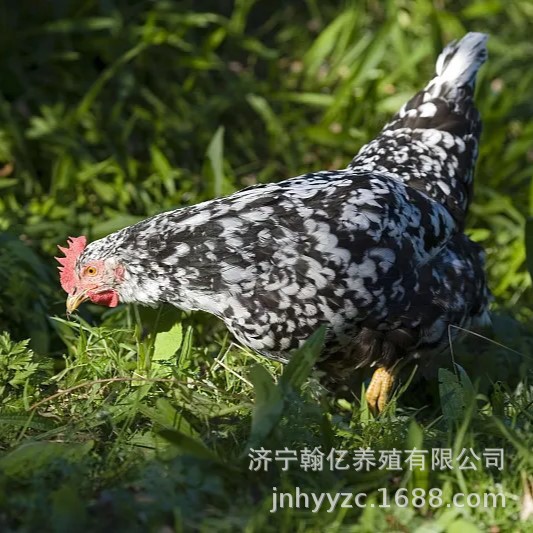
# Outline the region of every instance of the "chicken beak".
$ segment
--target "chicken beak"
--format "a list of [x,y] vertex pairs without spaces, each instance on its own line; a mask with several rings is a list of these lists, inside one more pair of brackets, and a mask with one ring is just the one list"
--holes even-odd
[[87,291],[84,291],[77,294],[71,295],[69,294],[66,301],[66,305],[67,315],[69,315],[75,311],[81,304],[88,299]]

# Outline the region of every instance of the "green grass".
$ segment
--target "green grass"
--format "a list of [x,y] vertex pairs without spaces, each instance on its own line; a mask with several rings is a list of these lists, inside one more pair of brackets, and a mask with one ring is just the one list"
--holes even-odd
[[[533,210],[533,82],[531,33],[533,10],[530,0],[458,2],[415,0],[380,2],[203,2],[103,2],[51,2],[0,5],[0,325],[0,441],[0,531],[236,531],[403,531],[408,532],[533,531],[532,517],[526,518],[533,474],[532,304]],[[311,367],[321,341],[317,337],[284,368],[236,346],[221,324],[208,315],[121,307],[113,311],[86,305],[75,320],[64,320],[64,300],[52,257],[68,235],[85,234],[92,240],[151,214],[225,194],[252,183],[274,181],[312,170],[343,167],[410,95],[424,84],[444,43],[470,30],[490,32],[489,61],[480,74],[476,97],[485,123],[468,232],[486,247],[491,288],[495,294],[493,331],[485,339],[470,335],[441,358],[442,370],[427,381],[413,380],[377,419],[355,396],[336,400],[324,394]],[[274,463],[266,473],[249,470],[249,448],[370,450],[452,448],[456,454],[465,447],[479,454],[489,447],[505,449],[505,469],[451,470],[354,470],[311,472]],[[375,507],[313,511],[292,509],[271,514],[273,486],[280,492],[366,492]],[[379,507],[380,487],[386,487],[392,502],[402,489],[442,489],[442,506]],[[451,505],[453,493],[502,492],[506,497],[506,508],[461,508]]]

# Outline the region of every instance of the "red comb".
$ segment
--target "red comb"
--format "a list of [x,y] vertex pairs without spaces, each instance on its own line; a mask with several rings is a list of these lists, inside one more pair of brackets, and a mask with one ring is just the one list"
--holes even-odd
[[69,237],[67,243],[67,247],[58,246],[59,249],[66,257],[54,257],[62,265],[59,267],[61,287],[70,294],[74,288],[77,280],[75,274],[75,268],[76,260],[83,251],[87,242],[85,236],[79,237]]

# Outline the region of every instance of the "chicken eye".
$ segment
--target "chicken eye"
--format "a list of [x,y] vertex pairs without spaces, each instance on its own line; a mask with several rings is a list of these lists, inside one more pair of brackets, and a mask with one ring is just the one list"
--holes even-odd
[[85,275],[91,276],[95,276],[97,274],[97,270],[96,267],[92,266],[88,266],[84,271]]

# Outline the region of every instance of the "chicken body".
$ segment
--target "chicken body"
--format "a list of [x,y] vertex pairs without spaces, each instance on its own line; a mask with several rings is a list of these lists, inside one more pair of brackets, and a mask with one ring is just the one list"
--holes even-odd
[[311,173],[274,184],[253,186],[232,195],[155,216],[85,246],[85,240],[74,251],[67,249],[62,269],[62,281],[72,305],[107,294],[106,306],[128,301],[153,306],[166,302],[186,310],[204,310],[221,318],[239,341],[264,355],[284,361],[323,323],[328,327],[327,341],[320,363],[333,379],[344,377],[357,367],[373,364],[388,370],[405,357],[428,355],[448,345],[450,324],[468,328],[487,320],[489,297],[484,271],[484,256],[480,247],[463,234],[464,220],[472,193],[472,179],[480,131],[480,118],[472,102],[476,72],[486,58],[485,35],[472,33],[445,49],[437,62],[437,76],[398,112],[375,140],[364,147],[345,170]]

